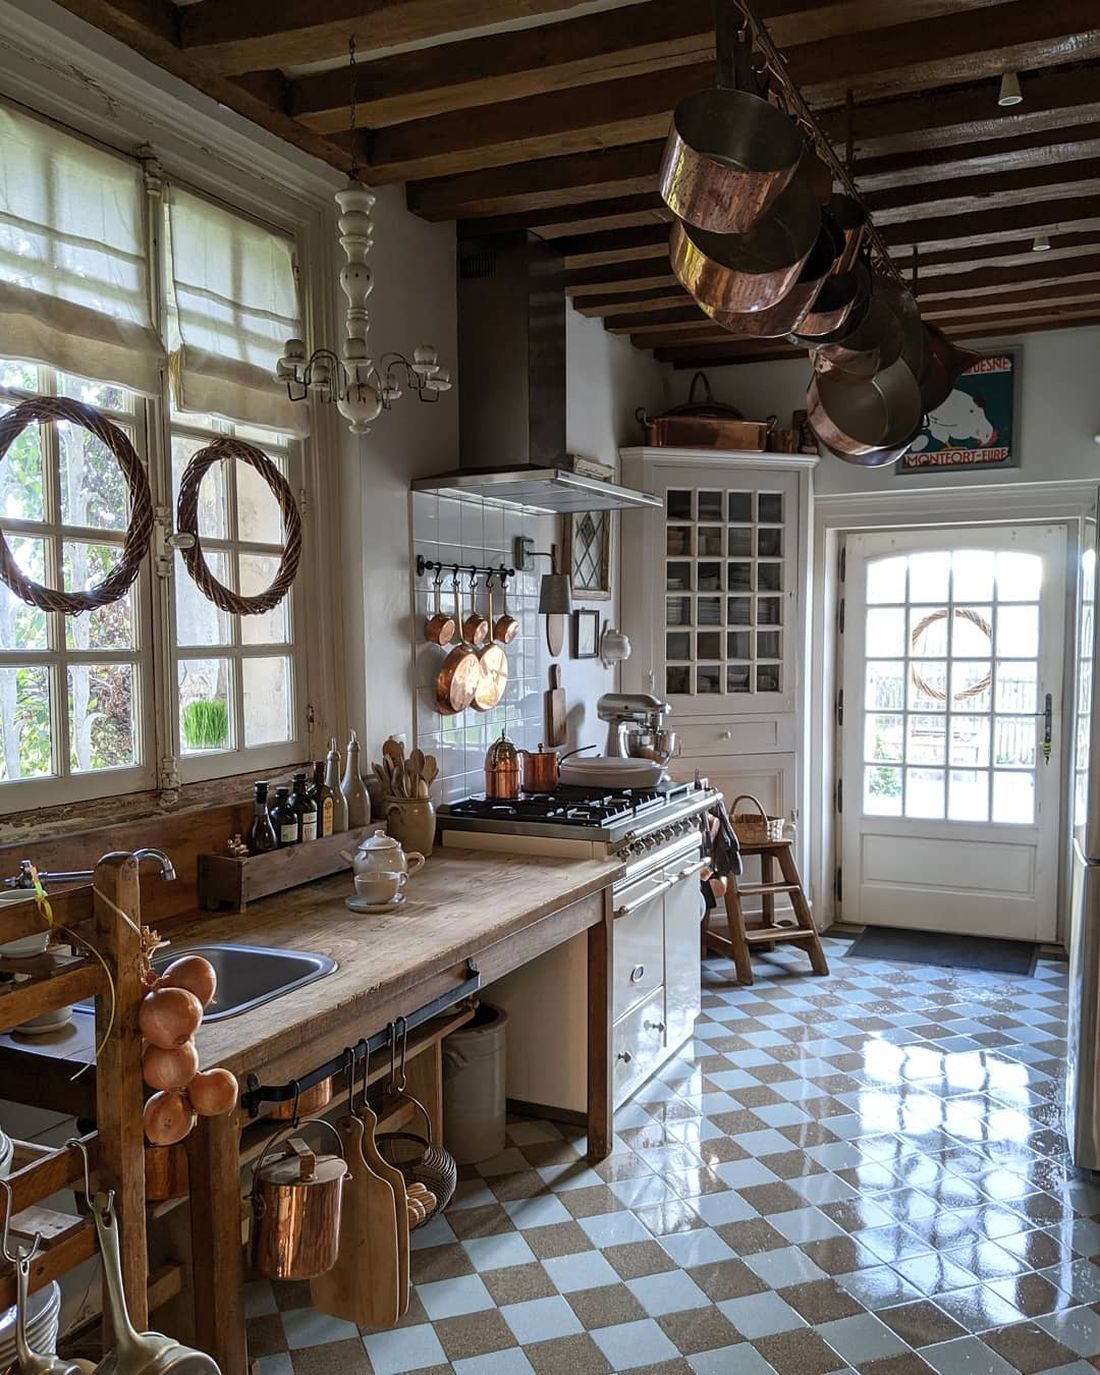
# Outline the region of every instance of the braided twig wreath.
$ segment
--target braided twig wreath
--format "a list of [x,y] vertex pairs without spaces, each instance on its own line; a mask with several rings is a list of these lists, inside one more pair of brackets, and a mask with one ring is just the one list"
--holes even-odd
[[[952,694],[952,701],[962,701],[982,695],[992,682],[992,672],[987,672],[982,678],[969,686]],[[939,609],[927,615],[915,625],[911,634],[911,646],[914,650],[919,638],[929,626],[937,621],[946,619],[950,613],[945,609]],[[931,685],[920,675],[915,667],[911,665],[911,678],[915,687],[932,701],[947,701],[947,695]],[[954,615],[968,620],[984,632],[991,641],[993,632],[990,623],[978,613],[968,608],[956,608],[952,609]]]
[[[301,555],[301,518],[291,489],[278,469],[260,449],[242,440],[219,436],[192,457],[182,479],[177,506],[176,527],[178,533],[192,535],[194,544],[181,550],[188,572],[202,593],[221,610],[238,615],[257,615],[269,611],[283,599],[295,580]],[[205,560],[198,525],[198,497],[202,480],[208,470],[221,459],[234,459],[248,464],[264,478],[279,504],[285,525],[285,542],[276,576],[266,590],[253,596],[246,597],[232,591],[214,578]]]
[[0,419],[0,462],[5,457],[12,443],[28,425],[48,421],[69,421],[96,436],[116,459],[128,485],[132,509],[120,560],[101,583],[89,590],[68,592],[36,584],[19,567],[5,539],[0,532],[0,579],[24,602],[45,611],[75,616],[111,604],[124,596],[136,578],[150,542],[154,517],[151,494],[146,471],[126,434],[94,407],[72,399],[57,397],[33,397],[19,403]]

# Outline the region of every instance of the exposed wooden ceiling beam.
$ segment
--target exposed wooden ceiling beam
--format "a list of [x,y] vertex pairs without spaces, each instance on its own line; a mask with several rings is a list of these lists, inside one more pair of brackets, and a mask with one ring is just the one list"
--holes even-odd
[[1100,227],[1100,196],[1088,195],[1054,200],[1047,204],[1040,199],[1020,205],[993,207],[967,213],[929,218],[914,217],[884,226],[882,235],[889,248],[903,250],[917,243],[923,256],[929,245],[945,248],[983,247],[995,242],[1018,241],[1022,235],[1044,233],[1051,235],[1094,231]]
[[628,294],[635,289],[675,283],[666,252],[658,252],[643,261],[629,260],[619,263],[602,264],[595,267],[567,269],[564,275],[566,296],[596,290]]
[[1045,162],[1038,166],[980,175],[938,179],[866,194],[864,200],[880,228],[898,222],[980,212],[989,213],[994,205],[997,213],[1016,205],[1034,204],[1036,200],[1069,199],[1100,190],[1100,159],[1093,156],[1074,162]]
[[[1010,171],[1051,162],[1070,162],[1097,157],[1100,152],[1100,119],[1082,123],[1069,123],[1054,129],[1021,132],[1008,124],[1002,137],[962,148],[942,145],[935,149],[909,151],[856,160],[852,171],[861,192],[870,193],[889,187],[897,187],[929,180],[931,174],[948,178]],[[1077,117],[1078,111],[1062,110],[1061,116],[1065,121]]]

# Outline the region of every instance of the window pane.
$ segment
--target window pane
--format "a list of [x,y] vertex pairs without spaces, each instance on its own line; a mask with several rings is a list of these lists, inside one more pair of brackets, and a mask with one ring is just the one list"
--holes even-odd
[[988,606],[972,607],[956,607],[954,615],[952,629],[952,653],[954,657],[982,657],[992,653],[992,609]]
[[910,595],[916,594],[930,601],[945,602],[948,597],[948,585],[951,562],[950,552],[935,551],[926,553],[914,554],[909,557]]
[[244,712],[244,744],[250,746],[287,741],[292,738],[290,660],[284,657],[244,659],[242,665]]
[[[282,514],[278,503],[264,478],[246,463],[237,463],[235,469],[237,485],[237,506],[239,538],[244,541],[274,544],[281,544],[283,535]],[[276,459],[272,459],[282,472],[283,465]]]
[[866,572],[867,580],[866,599],[868,604],[901,603],[905,601],[907,559],[903,556],[875,560],[868,563]]
[[133,414],[135,398],[133,393],[114,384],[95,382],[60,373],[58,380],[59,391],[62,395],[108,411]]
[[[24,603],[4,584],[0,582],[0,649],[45,649],[47,645],[46,613]],[[44,583],[44,542],[7,533],[6,540],[19,567],[34,581]]]
[[[177,560],[173,574],[176,626],[176,643],[180,646],[200,646],[226,644],[230,642],[230,617],[209,601],[192,580],[181,560]],[[223,585],[227,585],[227,555],[219,552],[206,552],[206,561],[214,577]]]
[[1033,773],[1027,772],[995,771],[993,778],[993,822],[1014,824],[1032,824],[1034,820],[1034,799],[1035,781]]
[[[26,427],[12,443],[0,466],[0,517],[40,521],[45,519],[41,438],[41,428],[31,424]],[[3,371],[14,365],[0,364],[0,384],[3,384]],[[0,402],[0,415],[6,414],[12,407]],[[30,390],[37,390],[33,383]]]
[[989,775],[982,770],[952,770],[949,777],[948,819],[959,821],[984,822],[988,820]]
[[865,768],[864,805],[864,813],[868,815],[891,816],[900,816],[902,804],[902,769],[874,766]]
[[905,665],[899,662],[873,662],[866,665],[866,695],[865,706],[867,710],[888,710],[899,711],[904,707],[905,689]]
[[906,774],[905,815],[910,818],[941,819],[944,815],[944,769],[908,768]]
[[1037,665],[1033,662],[1006,662],[998,661],[996,679],[996,707],[999,712],[1013,712],[1034,713],[1037,709]]
[[910,653],[923,657],[946,657],[948,640],[948,613],[945,607],[915,606],[909,609]]
[[1000,767],[1019,767],[1034,768],[1036,761],[1036,734],[1037,722],[1034,717],[1010,717],[997,717],[994,730],[995,746],[994,763]]
[[[66,616],[64,620],[67,647],[71,649],[131,649],[134,644],[132,588],[124,597],[109,605],[76,617]],[[121,547],[68,541],[63,546],[63,577],[66,590],[89,590],[103,581],[121,558]]]
[[989,660],[957,660],[951,664],[951,679],[952,707],[969,712],[988,710],[991,704],[991,676],[992,668]]
[[[287,619],[288,597],[284,598],[278,605],[266,613],[241,617],[241,642],[248,645],[271,644],[284,644],[288,638],[288,624]],[[240,571],[239,575],[241,594],[247,596],[256,595],[270,586],[278,571],[279,559],[272,556],[241,555],[239,559]]]
[[1039,601],[1042,579],[1042,557],[1038,555],[1004,551],[997,554],[996,592],[999,601]]
[[[225,476],[225,460],[210,467],[203,480],[198,497],[198,527],[201,534],[213,538],[225,538],[227,534],[226,516],[227,504]],[[204,445],[203,441],[195,438],[177,435],[172,438],[173,486],[173,510],[178,499],[180,483],[190,460]]]
[[989,601],[993,595],[995,556],[991,551],[979,550],[959,550],[954,553],[952,566],[953,578],[952,595],[956,601]]
[[38,371],[35,365],[11,360],[0,359],[0,388],[34,392],[38,391]]
[[39,777],[52,773],[49,672],[45,667],[0,667],[0,780]]
[[911,663],[909,677],[909,710],[926,712],[941,711],[945,710],[946,696],[947,664],[941,660],[916,660]]
[[986,767],[990,761],[990,717],[978,715],[952,715],[950,729],[950,764],[960,766]]
[[[1038,607],[1026,605],[1006,605],[998,608],[997,625],[997,654],[1002,657],[1038,657]],[[1083,639],[1086,644],[1091,642],[1091,635]]]
[[870,762],[901,762],[903,757],[903,717],[899,715],[890,715],[878,713],[868,713],[865,719],[865,761]]
[[232,748],[232,733],[229,705],[230,662],[225,659],[185,659],[178,663],[181,749],[184,756]]
[[908,720],[906,758],[909,763],[945,764],[946,734],[946,717],[941,714],[937,716],[923,715],[911,715]]
[[868,658],[897,657],[905,654],[905,614],[903,608],[869,608],[866,617],[866,654]]
[[71,664],[67,671],[69,710],[70,766],[74,772],[86,772],[127,766],[135,763],[134,686],[134,666],[130,664],[97,664]]
[[127,527],[129,510],[128,488],[119,465],[104,443],[84,428],[68,422],[61,422],[57,424],[60,465],[59,482],[62,523],[70,526],[122,530]]

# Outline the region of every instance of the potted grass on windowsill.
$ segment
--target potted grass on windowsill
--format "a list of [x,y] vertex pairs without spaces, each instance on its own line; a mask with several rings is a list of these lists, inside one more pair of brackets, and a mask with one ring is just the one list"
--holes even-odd
[[229,726],[227,705],[224,701],[200,699],[189,703],[183,708],[181,715],[181,728],[185,745],[191,751],[206,751],[224,748],[228,744]]

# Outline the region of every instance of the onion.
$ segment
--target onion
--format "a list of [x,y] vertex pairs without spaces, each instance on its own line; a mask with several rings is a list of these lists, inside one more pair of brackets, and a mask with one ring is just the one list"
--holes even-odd
[[155,1090],[182,1090],[192,1081],[199,1069],[199,1056],[193,1040],[188,1040],[179,1046],[167,1049],[151,1044],[146,1047],[142,1060],[142,1070],[145,1083]]
[[189,1084],[188,1096],[195,1111],[202,1116],[220,1116],[232,1111],[238,1100],[238,1084],[234,1075],[224,1068],[216,1068],[196,1074]]
[[144,996],[139,1008],[139,1027],[146,1040],[163,1049],[170,1049],[181,1046],[193,1036],[201,1023],[203,1011],[202,1004],[194,994],[182,988],[158,988]]
[[151,1144],[161,1146],[172,1145],[182,1140],[188,1135],[195,1123],[195,1115],[185,1097],[179,1092],[162,1091],[152,1095],[145,1105],[143,1116],[145,1136]]
[[199,1001],[204,1008],[213,1000],[216,989],[216,973],[211,963],[201,956],[189,955],[177,959],[166,968],[158,981],[158,988],[180,988],[191,992]]

